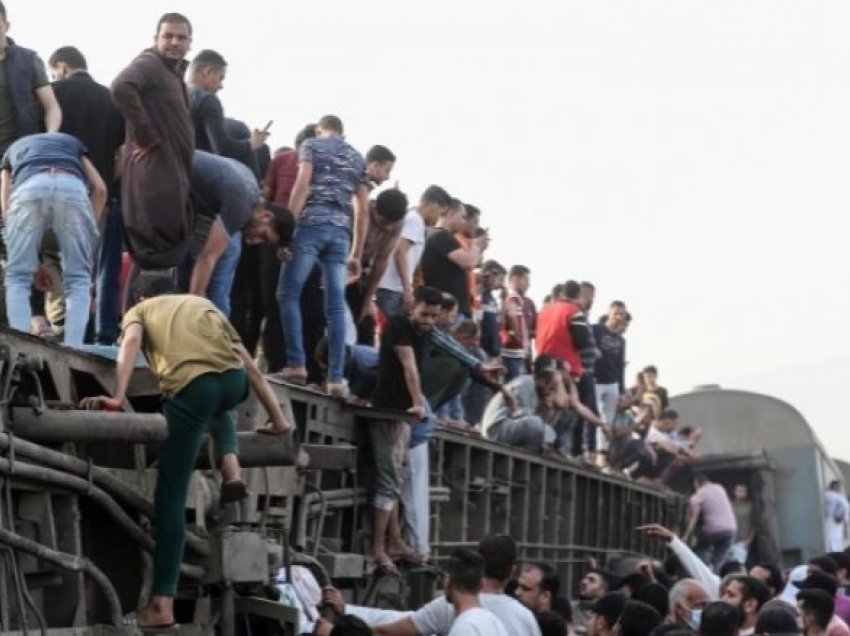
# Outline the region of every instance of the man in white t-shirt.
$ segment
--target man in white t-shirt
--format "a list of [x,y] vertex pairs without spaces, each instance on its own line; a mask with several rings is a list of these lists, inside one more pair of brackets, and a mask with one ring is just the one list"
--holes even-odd
[[[532,611],[503,591],[506,583],[516,574],[517,548],[513,539],[506,535],[488,535],[479,544],[479,551],[484,560],[483,577],[478,600],[481,606],[496,616],[511,636],[541,636],[538,624]],[[455,608],[445,595],[438,597],[415,612],[395,612],[341,604],[341,595],[328,590],[324,600],[331,603],[339,613],[350,613],[358,616],[374,627],[375,634],[402,636],[415,636],[435,634],[442,636],[449,634],[455,621]]]
[[453,605],[456,617],[447,636],[509,636],[504,624],[490,611],[482,607],[479,599],[484,571],[484,559],[476,552],[466,549],[460,549],[453,552],[445,568],[444,583],[445,597]]
[[393,254],[378,284],[376,295],[376,304],[386,318],[401,314],[412,307],[414,273],[421,257],[425,242],[426,228],[434,226],[444,211],[448,208],[451,199],[447,192],[439,186],[433,185],[428,187],[422,195],[418,206],[414,209],[409,210],[404,219],[401,234]]

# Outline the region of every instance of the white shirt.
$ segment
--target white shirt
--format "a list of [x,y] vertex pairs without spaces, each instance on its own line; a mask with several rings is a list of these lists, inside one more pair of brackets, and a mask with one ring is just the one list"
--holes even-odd
[[[514,598],[504,594],[481,593],[478,598],[482,606],[496,617],[511,636],[540,636],[539,626],[532,612]],[[454,632],[455,616],[453,606],[441,595],[409,616],[420,634],[436,634],[443,635]],[[478,632],[463,632],[474,634]],[[496,636],[494,633],[487,636]],[[469,612],[464,612],[463,617]]]
[[481,607],[467,610],[460,614],[453,624],[449,632],[449,636],[508,636],[508,632],[500,620],[490,611]]
[[[424,249],[425,235],[425,226],[423,218],[415,209],[411,209],[405,216],[399,241],[407,240],[412,244],[407,253],[408,273],[412,280],[413,273],[418,264]],[[395,250],[390,258],[385,271],[378,284],[378,288],[399,292],[403,292],[403,286],[395,262]]]

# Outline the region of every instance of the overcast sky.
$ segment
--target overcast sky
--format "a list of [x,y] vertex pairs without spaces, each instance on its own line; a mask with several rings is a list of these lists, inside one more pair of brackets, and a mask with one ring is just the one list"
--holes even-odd
[[850,353],[843,322],[850,317],[850,267],[846,253],[850,221],[850,3],[776,0],[520,2],[285,2],[133,2],[8,0],[12,37],[47,57],[58,46],[72,44],[84,50],[95,78],[106,83],[151,41],[157,19],[164,11],[182,11],[195,23],[194,51],[214,47],[231,63],[222,98],[227,114],[259,127],[274,119],[272,145],[289,145],[300,126],[329,112],[342,116],[349,140],[363,150],[378,142],[389,146],[399,157],[394,177],[413,199],[431,182],[480,207],[493,238],[490,256],[508,265],[523,263],[533,269],[533,295],[539,300],[554,283],[571,277],[596,283],[598,311],[612,299],[624,299],[635,317],[629,339],[630,376],[650,362],[660,367],[662,383],[676,393],[705,382],[762,392],[787,400],[803,412],[835,455],[850,460],[847,405]]

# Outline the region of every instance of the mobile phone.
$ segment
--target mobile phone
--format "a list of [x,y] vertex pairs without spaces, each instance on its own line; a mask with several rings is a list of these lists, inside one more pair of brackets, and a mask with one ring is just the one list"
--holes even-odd
[[269,120],[265,127],[262,130],[263,133],[267,133],[271,127],[273,123],[273,120]]

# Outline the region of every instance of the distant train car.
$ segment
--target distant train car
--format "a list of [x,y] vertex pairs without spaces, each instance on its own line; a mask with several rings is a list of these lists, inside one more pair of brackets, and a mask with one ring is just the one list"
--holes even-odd
[[756,536],[748,561],[779,560],[786,566],[793,566],[825,552],[825,540],[823,493],[830,481],[843,478],[842,470],[826,451],[809,424],[793,406],[773,397],[744,391],[723,389],[712,384],[672,398],[671,407],[678,411],[682,425],[701,426],[704,432],[699,448],[702,458],[697,468],[731,491],[736,483],[748,485],[754,505]]

